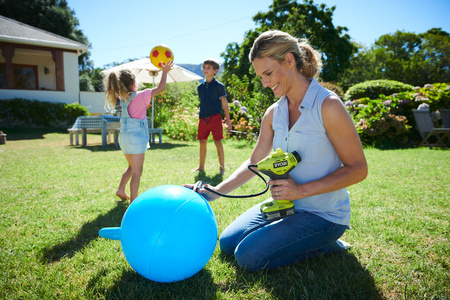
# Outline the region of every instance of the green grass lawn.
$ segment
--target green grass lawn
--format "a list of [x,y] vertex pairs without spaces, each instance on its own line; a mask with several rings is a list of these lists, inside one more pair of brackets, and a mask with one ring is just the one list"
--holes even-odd
[[[325,256],[269,272],[247,273],[239,268],[233,258],[222,255],[218,247],[203,270],[184,281],[167,284],[153,282],[142,277],[129,266],[122,252],[120,242],[99,238],[98,233],[100,228],[119,226],[128,203],[117,200],[114,194],[126,165],[124,155],[112,144],[102,149],[100,135],[88,135],[88,147],[69,146],[68,133],[47,132],[43,130],[4,129],[8,139],[6,145],[0,145],[0,299],[7,299],[317,299],[450,299],[450,151],[432,150],[427,148],[385,151],[374,149],[365,149],[369,167],[369,177],[361,183],[350,187],[352,207],[351,229],[342,238],[355,246],[348,253]],[[244,142],[225,141],[226,175],[219,175],[219,166],[214,143],[208,144],[206,173],[200,176],[189,171],[198,166],[198,144],[194,142],[177,142],[164,137],[162,145],[156,144],[147,152],[141,184],[141,192],[159,185],[193,183],[199,179],[216,184],[231,174],[251,153],[252,146]],[[241,200],[223,198],[210,203],[217,219],[219,233],[240,214],[257,202],[267,198],[267,194],[259,197]],[[264,186],[256,177],[235,192],[239,194],[259,192]]]

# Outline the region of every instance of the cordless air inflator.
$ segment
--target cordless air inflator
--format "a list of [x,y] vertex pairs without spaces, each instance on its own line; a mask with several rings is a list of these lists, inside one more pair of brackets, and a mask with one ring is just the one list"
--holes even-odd
[[[286,153],[281,149],[278,148],[268,156],[255,165],[253,164],[248,166],[249,170],[253,172],[261,178],[266,184],[265,190],[257,194],[245,195],[230,195],[222,194],[211,189],[204,185],[201,181],[197,182],[194,191],[196,191],[200,188],[203,188],[213,193],[223,197],[234,198],[246,198],[258,196],[264,194],[269,188],[267,181],[253,168],[257,168],[258,171],[268,176],[271,180],[280,179],[287,179],[290,173],[301,160],[300,155],[295,151],[291,153]],[[263,218],[268,221],[280,219],[295,214],[295,209],[294,202],[286,200],[273,200],[262,204],[260,208]],[[209,199],[207,195],[201,194],[207,199]]]

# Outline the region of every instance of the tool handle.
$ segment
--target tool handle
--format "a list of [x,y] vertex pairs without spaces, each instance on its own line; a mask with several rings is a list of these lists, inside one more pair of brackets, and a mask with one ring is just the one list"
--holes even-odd
[[286,173],[282,175],[276,175],[275,173],[275,176],[269,178],[272,180],[283,179],[287,179],[289,177],[289,173]]
[[279,175],[269,170],[260,170],[258,171],[268,176],[271,180],[282,179],[287,179],[289,176],[289,172],[287,172],[281,175]]

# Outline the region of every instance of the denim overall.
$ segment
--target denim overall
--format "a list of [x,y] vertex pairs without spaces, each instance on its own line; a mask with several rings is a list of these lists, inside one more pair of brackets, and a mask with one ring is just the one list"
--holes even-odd
[[135,119],[130,117],[128,113],[128,106],[133,98],[137,95],[134,93],[130,99],[130,100],[122,102],[122,109],[120,123],[120,134],[119,143],[122,150],[124,154],[139,154],[144,153],[149,147],[149,135],[147,118],[143,119]]

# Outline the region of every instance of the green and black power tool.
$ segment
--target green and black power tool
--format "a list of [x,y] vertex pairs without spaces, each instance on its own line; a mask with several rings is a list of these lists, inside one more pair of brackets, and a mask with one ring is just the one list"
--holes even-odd
[[[248,169],[260,177],[266,184],[266,189],[260,193],[249,195],[228,195],[217,192],[209,188],[201,181],[197,182],[193,190],[197,191],[201,188],[203,188],[222,197],[235,198],[246,198],[258,196],[264,194],[269,188],[269,187],[265,179],[256,171],[252,168],[257,168],[259,172],[269,176],[271,180],[278,179],[287,179],[290,173],[301,160],[300,155],[295,151],[291,153],[285,153],[282,149],[278,148],[267,157],[262,160],[258,163],[249,165]],[[261,214],[265,220],[270,221],[283,218],[295,214],[295,207],[294,202],[286,200],[272,200],[272,201],[261,204]],[[208,195],[204,194],[200,194],[207,200],[209,199]]]
[[[270,177],[271,180],[282,179],[287,179],[290,173],[301,160],[300,155],[295,151],[291,153],[286,153],[281,149],[279,148],[257,164],[258,171]],[[260,208],[263,218],[267,221],[278,219],[295,214],[295,206],[293,201],[283,200],[273,200],[268,202],[263,203]]]

